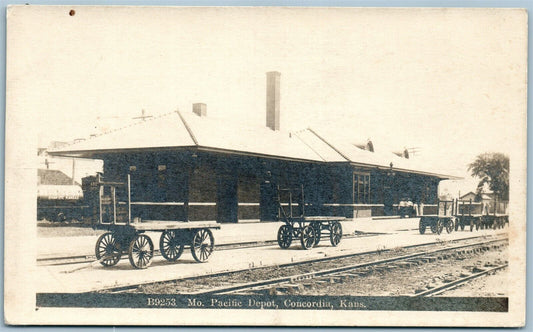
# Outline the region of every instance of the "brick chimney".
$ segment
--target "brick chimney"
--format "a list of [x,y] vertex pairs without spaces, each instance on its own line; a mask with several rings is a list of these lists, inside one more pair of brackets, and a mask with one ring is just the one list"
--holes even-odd
[[279,130],[280,128],[280,72],[267,72],[266,108],[266,126],[273,130]]
[[194,103],[193,106],[193,112],[197,115],[201,117],[207,115],[206,104],[202,103]]

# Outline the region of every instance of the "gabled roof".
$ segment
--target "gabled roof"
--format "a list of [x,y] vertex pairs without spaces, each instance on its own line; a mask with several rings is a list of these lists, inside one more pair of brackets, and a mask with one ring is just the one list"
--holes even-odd
[[110,153],[145,150],[194,148],[201,150],[258,156],[271,158],[313,162],[344,162],[356,166],[389,169],[391,164],[396,171],[400,171],[435,176],[443,179],[458,178],[433,171],[418,161],[399,157],[393,153],[377,149],[375,153],[361,149],[351,142],[342,140],[310,128],[292,133],[272,130],[267,127],[249,126],[210,117],[176,111],[146,121],[142,121],[80,142],[49,151],[53,155],[90,158]]
[[[318,150],[318,142],[324,143],[333,151],[334,151],[346,161],[355,166],[368,167],[384,169],[388,169],[392,166],[395,171],[400,171],[425,175],[435,176],[444,179],[458,178],[458,177],[444,174],[430,168],[420,159],[408,159],[400,157],[394,153],[385,151],[382,149],[376,149],[375,152],[364,150],[349,142],[338,138],[333,135],[314,129],[309,128],[307,131],[314,134],[305,136],[298,134],[307,144],[310,148]],[[325,160],[328,161],[338,161],[336,160]],[[311,139],[312,136],[316,137]]]
[[[66,175],[66,174],[59,170],[42,169],[38,169],[38,185],[72,185],[72,178]],[[76,185],[80,185],[79,184],[75,182]]]
[[468,196],[473,195],[473,196],[477,195],[473,192],[471,191],[459,197],[459,199],[463,199]]
[[325,158],[305,145],[301,140],[284,131],[274,131],[266,127],[260,127],[240,126],[233,123],[205,116],[201,117],[192,113],[186,114],[177,111],[154,118],[150,120],[144,121],[76,143],[50,151],[50,154],[54,155],[91,158],[96,155],[131,150],[162,149],[174,149],[193,147],[203,150],[230,152],[238,154],[246,154],[276,158],[323,162]]
[[55,155],[81,157],[91,157],[98,153],[113,152],[132,149],[142,149],[166,147],[183,147],[196,145],[179,116],[176,112],[172,112],[154,118],[150,120],[137,122],[137,123],[101,134],[80,142],[75,143],[55,149],[49,150],[50,154]]

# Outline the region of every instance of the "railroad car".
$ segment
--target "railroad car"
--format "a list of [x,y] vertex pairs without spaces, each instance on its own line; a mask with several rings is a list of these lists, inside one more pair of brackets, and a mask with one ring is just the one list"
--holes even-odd
[[88,206],[84,203],[82,190],[79,186],[73,185],[39,185],[37,195],[37,220],[41,220],[45,219],[54,222],[64,222],[70,220],[82,220],[85,216]]

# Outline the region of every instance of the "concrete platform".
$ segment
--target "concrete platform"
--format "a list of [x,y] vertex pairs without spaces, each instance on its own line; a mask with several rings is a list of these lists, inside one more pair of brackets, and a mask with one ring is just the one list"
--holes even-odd
[[[168,262],[159,256],[154,258],[152,265],[147,270],[136,270],[129,263],[128,259],[121,260],[115,267],[105,268],[98,263],[54,266],[38,266],[32,274],[34,278],[37,292],[82,292],[98,290],[104,288],[149,282],[170,280],[180,278],[233,270],[245,269],[262,266],[271,266],[312,259],[364,252],[380,249],[391,249],[409,245],[429,243],[434,242],[437,238],[443,241],[485,235],[501,234],[508,232],[506,228],[498,230],[463,231],[440,235],[428,234],[420,235],[417,230],[400,230],[369,237],[351,238],[343,239],[338,247],[333,247],[326,241],[315,248],[304,250],[296,243],[288,249],[281,249],[276,245],[269,246],[218,251],[214,253],[208,262],[202,264],[194,262],[190,251],[186,250],[181,258],[175,263]],[[414,224],[415,220],[402,220],[400,224],[389,223],[379,224],[384,229],[367,226],[376,230],[399,228],[406,228],[404,222]],[[255,228],[260,227],[264,230],[276,230],[280,223],[270,223],[259,226],[255,224]],[[276,236],[271,234],[256,235],[263,240],[267,236],[271,239]],[[231,237],[223,237],[224,232],[220,231],[220,238],[230,241]],[[242,235],[246,228],[239,228]],[[227,229],[239,226],[231,225]]]
[[[246,222],[235,224],[221,224],[221,230],[212,230],[215,238],[215,245],[226,244],[235,244],[249,242],[257,242],[272,241],[276,240],[278,228],[284,223],[280,222]],[[37,237],[38,247],[37,259],[49,258],[77,256],[89,256],[94,255],[95,246],[98,236],[76,236],[72,237]],[[358,218],[360,219],[342,221],[343,234],[352,234],[356,231],[363,232],[375,232],[394,233],[402,230],[411,229],[417,229],[419,218],[403,219],[391,219],[373,220],[370,218]],[[161,233],[153,232],[146,233],[151,237],[156,248],[159,242],[159,237]]]

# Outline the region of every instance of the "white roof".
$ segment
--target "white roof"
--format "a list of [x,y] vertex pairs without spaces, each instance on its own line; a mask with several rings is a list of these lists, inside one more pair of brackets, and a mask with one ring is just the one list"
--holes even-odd
[[[350,142],[340,139],[329,133],[313,129],[307,129],[308,132],[313,134],[320,142],[324,143],[339,155],[352,164],[361,166],[376,167],[383,169],[390,168],[392,163],[393,170],[402,171],[437,176],[443,178],[456,178],[456,176],[446,175],[435,169],[428,167],[427,163],[423,160],[419,158],[411,159],[402,158],[391,152],[384,151],[378,148],[374,153],[367,150],[360,149]],[[320,145],[317,144],[317,140],[308,135],[306,136],[299,134],[312,149],[319,149]],[[338,161],[336,160],[326,160],[329,161]]]
[[52,154],[85,157],[101,152],[131,149],[140,149],[179,146],[195,146],[195,144],[181,120],[176,112],[171,112],[145,121],[141,121],[137,123],[101,134],[83,141],[48,151]]
[[323,161],[323,158],[317,153],[305,146],[304,142],[285,131],[275,131],[263,126],[253,126],[239,125],[234,122],[232,123],[219,119],[210,118],[206,116],[201,117],[189,112],[188,114],[182,114],[184,120],[188,125],[200,148],[209,148],[276,157],[316,161]]
[[199,116],[191,112],[184,114],[177,111],[128,126],[76,143],[50,151],[51,154],[78,157],[92,157],[106,153],[134,150],[173,149],[193,147],[202,150],[218,151],[275,158],[319,162],[347,162],[354,165],[383,168],[390,168],[391,163],[396,171],[413,172],[446,178],[454,178],[428,169],[427,165],[418,160],[401,158],[391,152],[385,152],[379,148],[372,152],[358,148],[351,142],[310,128],[292,133],[281,131],[275,131],[263,126],[248,126],[206,116]]
[[211,149],[279,158],[284,158],[313,161],[324,161],[323,157],[307,147],[301,140],[284,131],[274,131],[266,127],[258,127],[244,126],[230,122],[205,116],[200,117],[192,113],[185,114],[178,112],[172,112],[149,120],[143,121],[76,143],[49,151],[52,154],[66,156],[91,157],[97,154],[129,150],[137,150],[161,148],[173,148],[196,147],[200,149]]
[[58,199],[78,199],[83,197],[83,192],[81,187],[77,185],[37,185],[37,198]]

